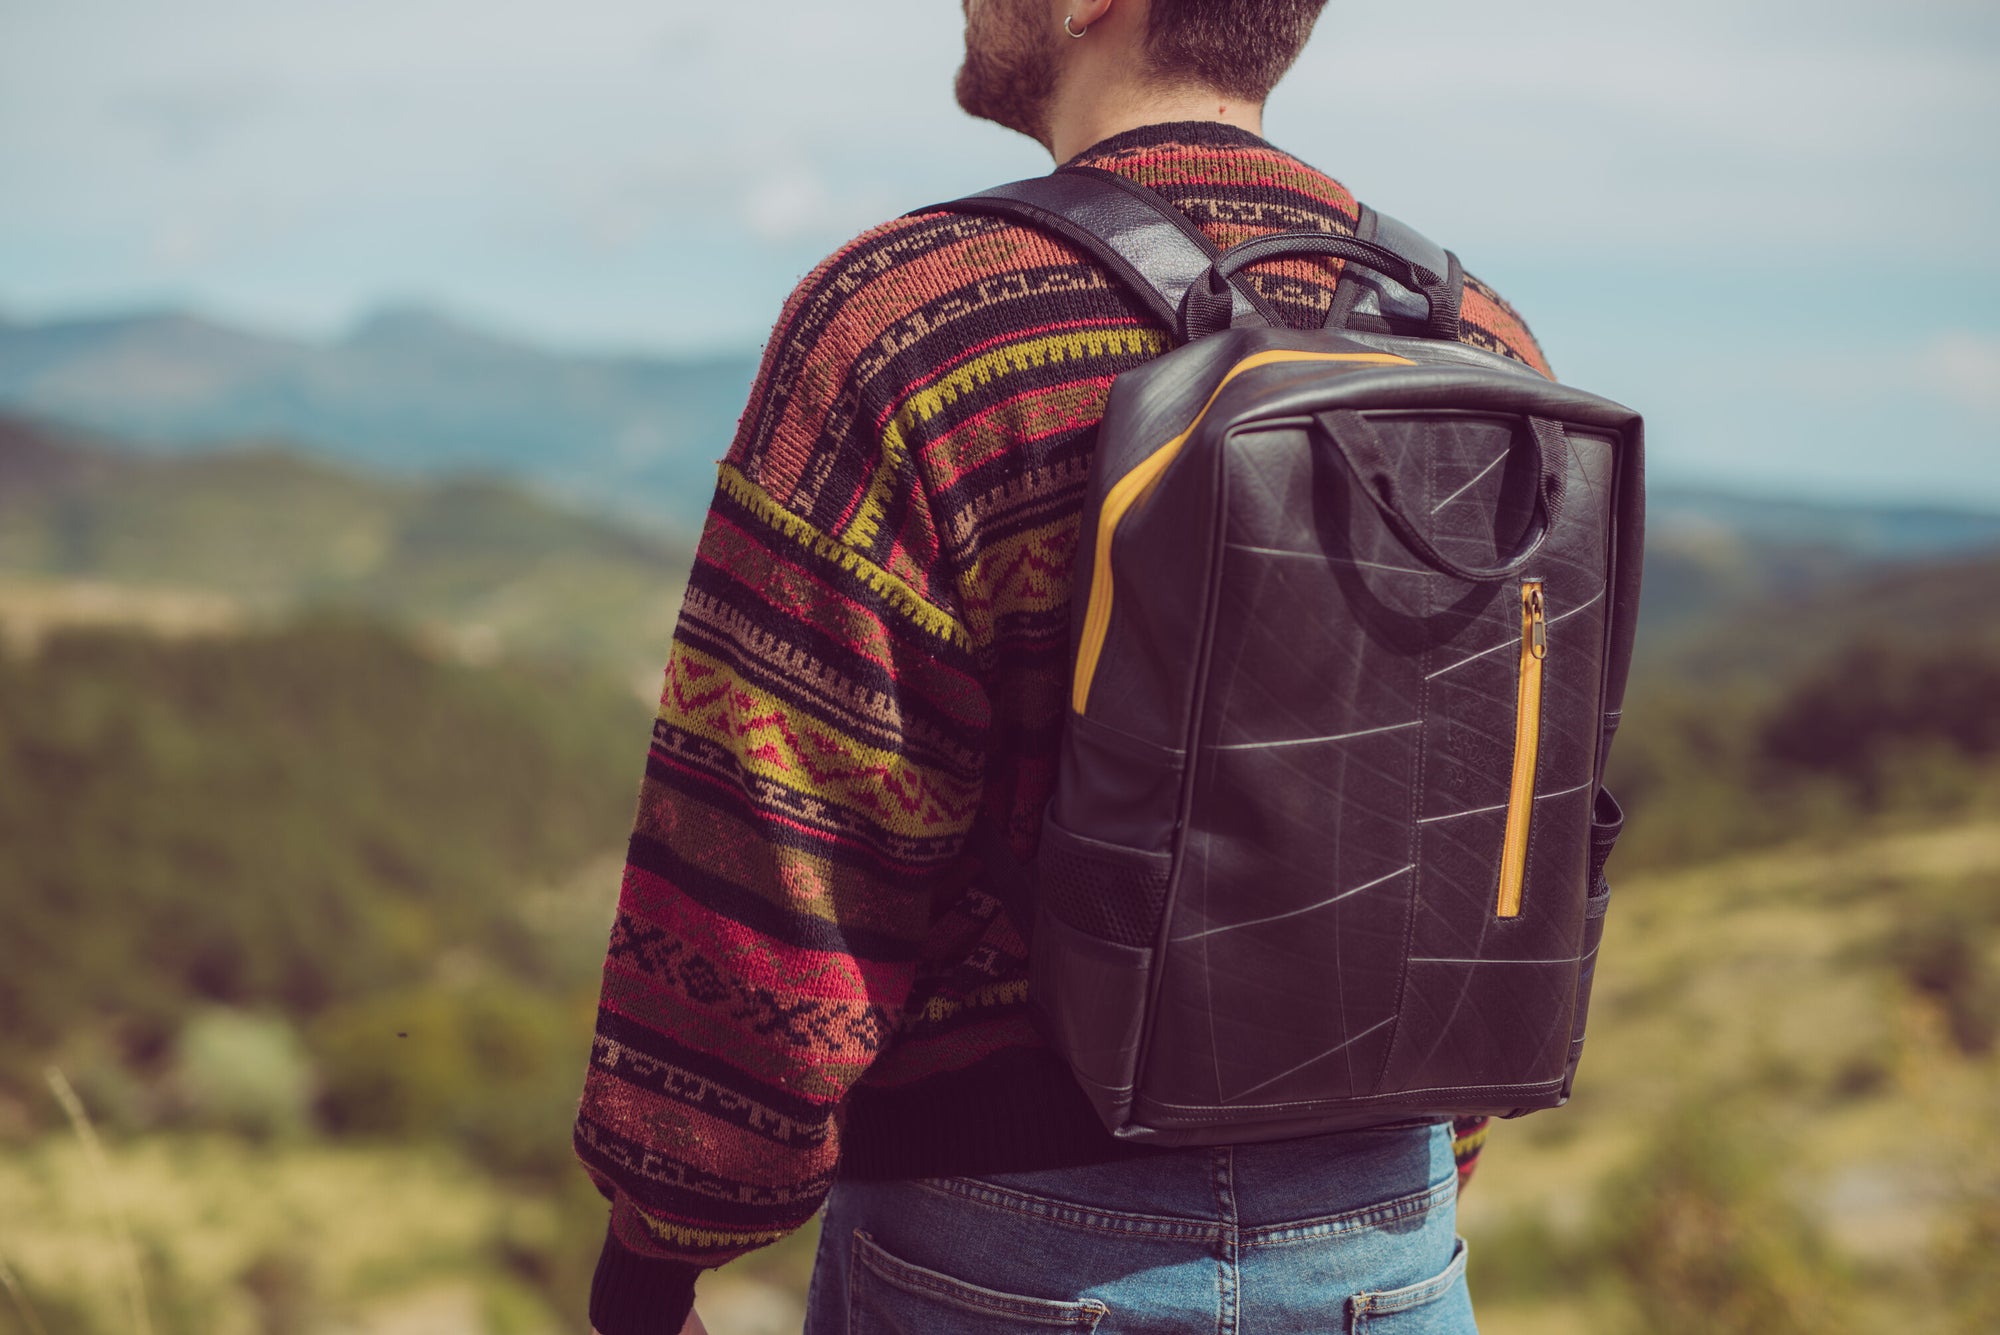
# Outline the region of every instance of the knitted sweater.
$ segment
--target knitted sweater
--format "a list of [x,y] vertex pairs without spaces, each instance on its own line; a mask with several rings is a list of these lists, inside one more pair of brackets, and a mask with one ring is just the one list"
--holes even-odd
[[[810,1220],[836,1177],[897,1178],[1058,1167],[1156,1152],[1112,1140],[1029,1020],[1024,945],[963,846],[981,808],[1000,820],[1020,858],[1032,858],[1068,696],[1071,566],[1097,427],[1112,378],[1169,348],[1168,333],[1094,262],[1049,236],[999,219],[947,213],[895,220],[865,233],[814,269],[785,304],[719,477],[668,658],[604,969],[596,1032],[574,1134],[576,1154],[613,1206],[590,1311],[603,1335],[654,1335],[679,1329],[698,1271],[773,1241]],[[1345,187],[1249,133],[1209,122],[1148,126],[1100,143],[1077,158],[1158,189],[1222,247],[1287,227],[1352,232],[1358,208]],[[1323,323],[1341,263],[1295,258],[1255,266],[1249,278],[1291,325]],[[1524,323],[1487,286],[1466,279],[1463,339],[1549,371]],[[1469,1171],[1484,1125],[1459,1125],[1461,1172]]]

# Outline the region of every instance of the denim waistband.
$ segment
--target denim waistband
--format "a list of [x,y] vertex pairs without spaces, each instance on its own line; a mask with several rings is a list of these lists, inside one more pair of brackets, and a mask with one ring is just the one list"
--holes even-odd
[[1146,1158],[1064,1169],[925,1179],[913,1185],[974,1205],[1034,1216],[1054,1224],[1090,1231],[1195,1239],[1233,1231],[1245,1245],[1267,1245],[1386,1225],[1427,1211],[1450,1198],[1456,1184],[1449,1123],[1343,1132],[1266,1144],[1168,1149]]

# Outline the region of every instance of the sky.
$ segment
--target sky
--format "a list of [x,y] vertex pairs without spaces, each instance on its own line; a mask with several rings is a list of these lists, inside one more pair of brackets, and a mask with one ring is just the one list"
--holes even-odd
[[[861,229],[907,209],[1050,167],[1038,145],[958,113],[951,96],[963,18],[950,0],[767,0],[755,5],[614,0],[0,0],[0,315],[26,320],[174,305],[272,330],[329,337],[383,303],[421,301],[554,348],[687,353],[759,346],[786,293],[818,260]],[[1266,136],[1451,248],[1522,310],[1564,379],[1645,412],[1656,478],[1814,497],[2000,505],[2000,5],[1988,0],[1688,0],[1672,5],[1573,0],[1405,0],[1389,5],[1332,0],[1311,45],[1268,106]]]

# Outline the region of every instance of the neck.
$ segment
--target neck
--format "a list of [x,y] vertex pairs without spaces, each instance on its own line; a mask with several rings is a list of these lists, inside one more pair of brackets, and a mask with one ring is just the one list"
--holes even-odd
[[1092,145],[1118,134],[1147,125],[1179,121],[1213,121],[1261,135],[1263,104],[1244,102],[1201,88],[1166,89],[1136,89],[1128,81],[1070,77],[1063,79],[1050,110],[1048,146],[1056,163],[1065,163]]

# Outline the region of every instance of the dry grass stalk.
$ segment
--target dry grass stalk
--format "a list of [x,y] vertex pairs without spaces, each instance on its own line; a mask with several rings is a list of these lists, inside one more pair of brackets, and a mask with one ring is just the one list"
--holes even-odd
[[126,1220],[112,1189],[108,1160],[100,1140],[78,1095],[58,1068],[51,1066],[44,1071],[47,1082],[70,1122],[83,1148],[114,1236],[115,1250],[123,1262],[127,1274],[128,1292],[135,1335],[153,1335],[137,1253]]
[[0,1285],[6,1288],[31,1335],[49,1335],[32,1304],[28,1299],[12,1269],[7,1265],[4,1259],[0,1259]]

